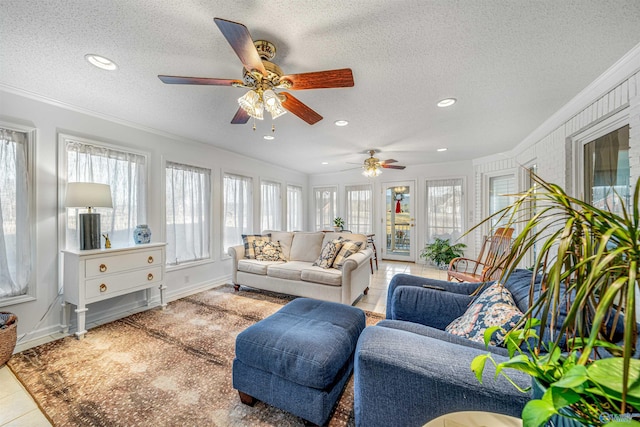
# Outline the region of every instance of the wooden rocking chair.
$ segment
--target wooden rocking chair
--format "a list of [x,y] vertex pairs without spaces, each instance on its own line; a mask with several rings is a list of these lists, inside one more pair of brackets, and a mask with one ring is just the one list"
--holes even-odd
[[485,237],[480,253],[477,260],[468,259],[463,257],[455,258],[450,262],[447,274],[447,278],[450,282],[453,278],[459,282],[483,282],[498,279],[504,266],[500,265],[506,254],[511,248],[512,240],[513,228],[498,228],[495,234],[491,236]]

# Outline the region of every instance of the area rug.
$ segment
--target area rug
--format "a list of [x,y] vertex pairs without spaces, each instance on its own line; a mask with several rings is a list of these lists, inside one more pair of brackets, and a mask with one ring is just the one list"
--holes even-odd
[[[236,335],[247,327],[275,312],[293,297],[242,288],[236,293],[229,284],[169,303],[166,310],[151,309],[90,330],[83,340],[67,337],[14,355],[7,364],[32,396],[49,420],[56,426],[301,426],[304,422],[299,418],[261,402],[252,407],[242,404],[232,385],[232,367]],[[329,423],[330,426],[353,426],[353,377],[347,384]],[[382,319],[382,315],[367,312],[367,325],[373,325]]]

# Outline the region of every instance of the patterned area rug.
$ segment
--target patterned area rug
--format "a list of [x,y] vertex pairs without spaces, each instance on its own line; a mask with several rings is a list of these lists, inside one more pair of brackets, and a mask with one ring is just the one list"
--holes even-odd
[[[82,341],[69,337],[15,354],[7,364],[34,398],[47,417],[56,426],[302,426],[302,419],[260,402],[253,407],[241,404],[237,393],[232,387],[232,367],[236,335],[247,327],[275,312],[293,297],[242,288],[237,294],[230,285],[220,287],[169,303],[167,310],[151,309],[90,330]],[[353,426],[353,377],[347,385],[330,421],[329,426]],[[367,313],[367,325],[373,325],[383,318],[379,314]]]

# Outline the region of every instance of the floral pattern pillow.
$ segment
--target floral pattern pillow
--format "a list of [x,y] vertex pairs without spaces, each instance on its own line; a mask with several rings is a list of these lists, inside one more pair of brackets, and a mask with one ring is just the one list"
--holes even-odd
[[314,266],[318,266],[326,269],[331,268],[333,264],[335,259],[343,245],[343,240],[339,239],[334,239],[326,243],[322,249],[321,253],[318,258],[313,264]]
[[[262,261],[281,261],[286,262],[286,259],[283,254],[280,241],[270,241],[265,243],[261,242],[261,246],[259,250],[261,254],[258,254],[258,248],[256,248],[256,259]],[[256,245],[256,242],[253,243]]]
[[343,241],[343,245],[336,257],[333,263],[333,267],[338,269],[342,269],[344,263],[348,257],[359,251],[363,244],[363,242],[358,242],[345,239],[341,241]]
[[[512,330],[523,315],[516,305],[511,294],[502,284],[497,283],[487,288],[476,298],[463,315],[451,322],[444,330],[448,332],[477,342],[484,343],[484,334],[486,329],[492,326],[500,326],[507,331]],[[496,331],[491,338],[490,344],[496,346],[501,346],[504,342],[504,332],[500,331]]]

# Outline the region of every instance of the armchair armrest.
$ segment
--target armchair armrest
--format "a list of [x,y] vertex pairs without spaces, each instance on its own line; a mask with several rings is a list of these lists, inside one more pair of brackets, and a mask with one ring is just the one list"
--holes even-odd
[[[392,305],[392,297],[396,289],[400,287],[407,286],[423,288],[424,285],[431,286],[444,289],[447,293],[454,293],[468,296],[478,289],[479,285],[478,283],[457,283],[433,279],[419,276],[404,274],[398,274],[393,277],[388,286],[386,306],[387,308],[387,318],[390,318],[390,311],[389,309]],[[421,308],[425,310],[429,307],[425,306]]]
[[390,305],[387,309],[387,318],[394,320],[402,320],[433,327],[442,330],[452,321],[460,316],[465,312],[473,298],[473,297],[456,293],[420,287],[410,286],[402,286],[395,289],[392,296]]
[[237,281],[238,261],[244,258],[244,245],[233,246],[228,248],[227,253],[232,259],[232,283],[237,285]]
[[[407,426],[421,426],[432,419],[447,413],[459,411],[487,411],[520,417],[522,409],[531,396],[518,391],[502,377],[494,378],[493,364],[487,363],[483,383],[479,383],[470,369],[470,364],[474,357],[487,351],[453,344],[401,330],[374,326],[365,328],[358,341],[355,356],[354,379],[354,403],[356,427]],[[509,372],[510,377],[523,388],[531,384],[530,376],[517,372]],[[506,359],[502,356],[493,354],[494,359],[499,362]]]

